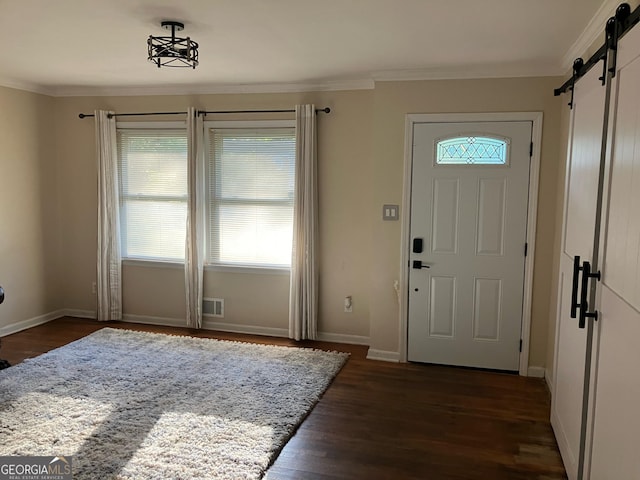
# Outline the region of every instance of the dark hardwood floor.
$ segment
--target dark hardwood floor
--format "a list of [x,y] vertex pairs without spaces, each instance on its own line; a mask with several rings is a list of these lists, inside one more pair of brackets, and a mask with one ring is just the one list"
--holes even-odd
[[463,480],[560,480],[566,477],[549,422],[549,397],[543,380],[498,373],[430,365],[396,364],[366,360],[367,347],[321,342],[294,342],[287,339],[117,322],[99,323],[95,321],[65,317],[3,338],[0,355],[14,364],[71,342],[104,327],[108,327],[283,345],[305,346],[350,352],[351,357],[323,397],[284,448],[265,476],[268,480],[394,479]]

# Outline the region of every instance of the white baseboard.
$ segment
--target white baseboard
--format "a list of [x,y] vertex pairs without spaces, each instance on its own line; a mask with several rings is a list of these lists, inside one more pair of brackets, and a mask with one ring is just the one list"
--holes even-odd
[[[206,330],[215,330],[224,332],[288,338],[288,329],[221,322],[205,317],[202,328]],[[128,322],[157,325],[179,327],[187,327],[183,318],[177,318],[159,317],[129,314],[124,314],[122,320]],[[318,340],[330,342],[361,345],[368,345],[369,341],[368,337],[352,335],[348,335],[328,333],[319,333]]]
[[553,380],[550,373],[549,369],[545,369],[545,380],[550,393],[553,395]]
[[19,332],[48,322],[61,317],[65,315],[64,310],[59,310],[35,317],[10,324],[0,328],[0,337]]
[[247,325],[241,325],[228,323],[218,322],[205,318],[203,321],[203,329],[216,330],[225,332],[247,334],[260,335],[276,337],[288,337],[288,329]]
[[400,358],[399,352],[395,352],[379,350],[369,348],[368,353],[366,358],[370,360],[377,360],[398,363]]
[[[18,322],[0,328],[0,336],[6,336],[65,316],[77,318],[96,319],[96,312],[91,310],[71,309],[61,309],[47,314]],[[218,322],[206,317],[203,320],[203,329],[234,333],[259,335],[288,338],[288,329]],[[127,322],[154,325],[177,327],[186,327],[185,320],[181,318],[176,318],[129,314],[123,314],[123,321]],[[359,345],[369,345],[369,337],[353,335],[319,332],[318,337],[319,341]],[[398,362],[398,354],[394,352],[373,351],[369,349],[369,355],[373,352],[377,352],[375,359]]]
[[[205,317],[203,320],[203,324],[202,328],[206,330],[215,330],[225,332],[281,337],[287,337],[288,333],[288,329],[275,328],[247,325],[241,325],[219,322],[213,320]],[[187,328],[184,318],[179,318],[161,317],[130,314],[124,314],[122,320],[126,322],[155,325]]]
[[540,378],[544,378],[545,376],[545,368],[543,367],[534,366],[530,366],[528,367],[527,376],[529,377]]
[[63,316],[67,316],[77,318],[81,318],[96,319],[97,315],[95,311],[90,310],[70,309],[66,309],[61,312],[63,312]]
[[122,321],[127,322],[143,324],[156,325],[160,326],[183,327],[187,327],[184,318],[178,318],[162,317],[142,315],[130,314],[124,314],[122,320]]
[[368,346],[370,342],[369,337],[353,335],[319,332],[318,335],[317,340],[321,341],[337,343],[357,345],[364,345]]

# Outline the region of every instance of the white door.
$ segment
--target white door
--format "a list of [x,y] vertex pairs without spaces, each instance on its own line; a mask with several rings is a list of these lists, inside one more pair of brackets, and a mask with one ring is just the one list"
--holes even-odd
[[532,122],[472,122],[466,123],[414,123],[413,164],[411,194],[410,257],[408,324],[408,361],[479,367],[518,371],[522,312]]
[[558,310],[556,320],[556,331],[554,385],[554,393],[552,398],[551,421],[569,479],[573,480],[577,478],[584,439],[583,426],[584,421],[583,398],[585,394],[585,368],[588,345],[586,328],[579,328],[578,319],[571,317],[572,303],[572,294],[579,285],[573,282],[581,279],[579,270],[574,273],[574,258],[580,256],[580,266],[583,261],[592,262],[594,253],[593,249],[596,230],[598,187],[600,171],[606,92],[599,79],[600,69],[594,68],[575,84],[566,174],[564,224],[560,264]]
[[608,209],[603,212],[603,225],[607,226],[602,238],[605,240],[599,303],[598,337],[599,345],[596,361],[597,379],[594,405],[592,453],[590,480],[629,479],[640,479],[640,376],[637,371],[640,365],[640,113],[640,28],[634,27],[618,44],[617,74],[613,80],[611,119],[613,125],[609,150],[611,157],[608,197]]

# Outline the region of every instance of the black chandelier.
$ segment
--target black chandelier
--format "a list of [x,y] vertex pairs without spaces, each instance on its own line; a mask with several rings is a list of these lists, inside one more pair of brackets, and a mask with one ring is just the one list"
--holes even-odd
[[198,64],[198,43],[194,42],[188,37],[184,38],[176,37],[175,33],[184,30],[184,24],[174,21],[163,21],[160,25],[164,28],[171,31],[171,36],[161,36],[159,37],[149,36],[148,41],[148,59],[158,66],[175,67],[190,67],[195,69]]

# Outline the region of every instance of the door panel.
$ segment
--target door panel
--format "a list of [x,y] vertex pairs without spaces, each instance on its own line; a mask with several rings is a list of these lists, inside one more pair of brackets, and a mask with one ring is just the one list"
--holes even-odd
[[476,247],[476,255],[503,255],[506,205],[507,178],[479,178],[478,198],[477,202],[478,208],[477,218]]
[[556,333],[554,383],[551,412],[551,421],[568,476],[570,480],[577,479],[583,439],[582,426],[585,390],[585,366],[587,354],[587,330],[578,328],[578,320],[570,317],[572,298],[574,256],[580,256],[581,260],[592,261],[594,240],[596,233],[598,181],[599,181],[606,96],[606,90],[600,82],[598,69],[594,68],[575,85],[566,174],[564,228],[560,266],[558,308],[556,323]]
[[[411,259],[421,261],[430,268],[410,269],[409,280],[408,360],[412,361],[513,370],[518,370],[524,276],[524,251],[526,232],[531,131],[532,122],[472,122],[468,123],[419,123],[414,125],[414,138],[411,206],[411,239],[424,238],[425,244],[424,253],[411,253]],[[438,142],[447,144],[443,163],[437,164]],[[467,163],[461,157],[470,154],[477,155]],[[469,142],[443,140],[459,137]],[[484,143],[483,136],[497,141]]]
[[593,480],[628,479],[640,479],[640,460],[639,449],[640,415],[638,411],[640,404],[640,382],[638,378],[637,369],[640,364],[640,352],[637,339],[640,338],[640,313],[619,297],[608,287],[604,285],[601,295],[601,303],[599,307],[601,329],[599,338],[598,377],[596,392],[592,452],[591,472],[589,478]]
[[442,277],[432,276],[430,293],[431,305],[429,331],[429,335],[433,337],[444,337],[453,338],[454,334],[454,324],[456,300],[456,279],[453,277]]
[[459,193],[459,179],[435,178],[433,188],[433,213],[432,236],[432,253],[453,254],[457,253],[458,233],[458,215]]
[[566,255],[562,255],[559,300],[559,308],[556,329],[556,344],[554,382],[551,413],[551,421],[569,480],[576,480],[578,473],[578,463],[580,456],[580,450],[584,387],[584,377],[587,342],[587,330],[578,328],[578,320],[570,318],[573,269],[573,262]]
[[638,342],[640,331],[640,216],[637,209],[640,204],[640,121],[640,29],[636,26],[619,43],[618,69],[613,86],[611,152],[610,178],[608,192],[609,203],[603,214],[603,224],[606,225],[602,284],[598,305],[599,313],[599,346],[596,360],[597,384],[594,393],[592,457],[588,478],[592,480],[640,479],[639,433],[640,429],[640,382],[637,371],[640,361]]
[[636,59],[620,71],[617,77],[618,95],[618,103],[615,113],[615,128],[611,178],[607,244],[605,260],[606,284],[616,293],[633,307],[640,310],[640,216],[638,210],[640,206],[640,163],[637,159],[640,155],[638,109],[640,105],[640,60]]
[[474,288],[473,330],[474,332],[473,338],[477,340],[488,340],[499,341],[499,324],[502,317],[501,310],[503,301],[502,296],[502,279],[476,278]]

